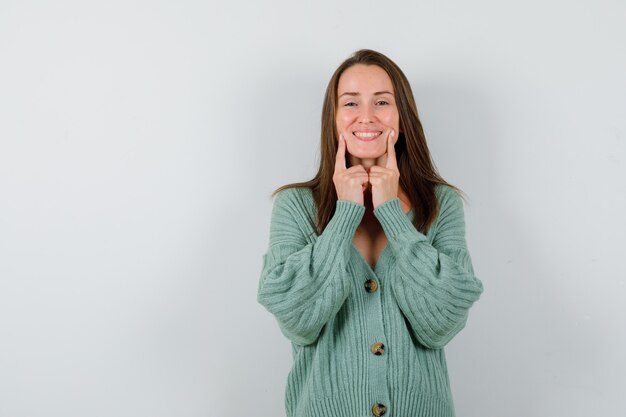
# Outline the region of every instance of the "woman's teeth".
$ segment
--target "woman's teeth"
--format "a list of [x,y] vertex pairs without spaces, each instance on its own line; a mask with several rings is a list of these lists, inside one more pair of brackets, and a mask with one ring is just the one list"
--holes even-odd
[[354,135],[358,137],[365,138],[372,138],[380,135],[383,132],[354,132]]

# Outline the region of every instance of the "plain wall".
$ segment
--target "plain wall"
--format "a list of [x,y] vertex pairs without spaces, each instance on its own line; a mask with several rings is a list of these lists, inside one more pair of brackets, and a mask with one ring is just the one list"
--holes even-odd
[[0,6],[0,417],[284,416],[284,389],[291,362],[291,348],[272,315],[255,301],[263,253],[267,249],[272,191],[280,185],[312,178],[319,162],[319,122],[324,88],[337,65],[359,47],[380,50],[398,63],[411,82],[433,157],[443,177],[467,192],[467,238],[476,273],[486,290],[472,309],[466,328],[445,348],[458,417],[625,416],[626,330],[625,213],[626,209],[626,4],[622,1],[367,1],[270,2],[132,1],[1,1]]

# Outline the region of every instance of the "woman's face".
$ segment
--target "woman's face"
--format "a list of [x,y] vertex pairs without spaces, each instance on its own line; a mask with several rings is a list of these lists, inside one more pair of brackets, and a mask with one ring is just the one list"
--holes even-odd
[[395,133],[394,144],[397,140],[399,127],[399,114],[397,109],[393,87],[390,77],[382,68],[375,65],[368,65],[358,64],[350,67],[343,72],[339,79],[337,92],[338,100],[336,110],[336,127],[338,134],[343,134],[345,139],[348,153],[357,158],[377,158],[386,153],[387,149],[387,139],[389,132],[393,129]]

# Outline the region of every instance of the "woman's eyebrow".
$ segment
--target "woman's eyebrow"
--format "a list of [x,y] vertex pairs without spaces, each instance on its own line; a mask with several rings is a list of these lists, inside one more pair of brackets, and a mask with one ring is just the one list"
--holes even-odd
[[[341,97],[345,95],[353,96],[357,96],[361,94],[357,92],[344,92],[346,93],[342,93],[339,97]],[[376,92],[372,95],[376,95],[389,94],[393,96],[393,93],[392,93],[388,91],[378,91],[380,92]]]

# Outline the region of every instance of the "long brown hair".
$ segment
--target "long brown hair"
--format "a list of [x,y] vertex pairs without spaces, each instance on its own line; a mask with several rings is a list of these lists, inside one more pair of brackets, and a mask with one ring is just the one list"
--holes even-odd
[[320,235],[332,217],[336,208],[337,195],[333,180],[335,158],[338,147],[338,135],[335,122],[338,82],[343,72],[351,66],[359,64],[380,66],[390,76],[394,90],[399,116],[399,128],[398,137],[395,147],[401,187],[407,195],[414,213],[413,224],[421,232],[425,234],[437,216],[438,206],[435,191],[435,184],[447,185],[459,191],[458,189],[445,181],[438,173],[428,148],[410,85],[405,75],[395,63],[383,54],[369,49],[360,49],[344,61],[334,72],[327,87],[323,104],[321,123],[321,156],[319,169],[314,178],[309,181],[289,184],[280,187],[273,192],[272,196],[284,189],[296,187],[311,188],[317,209],[316,232]]

